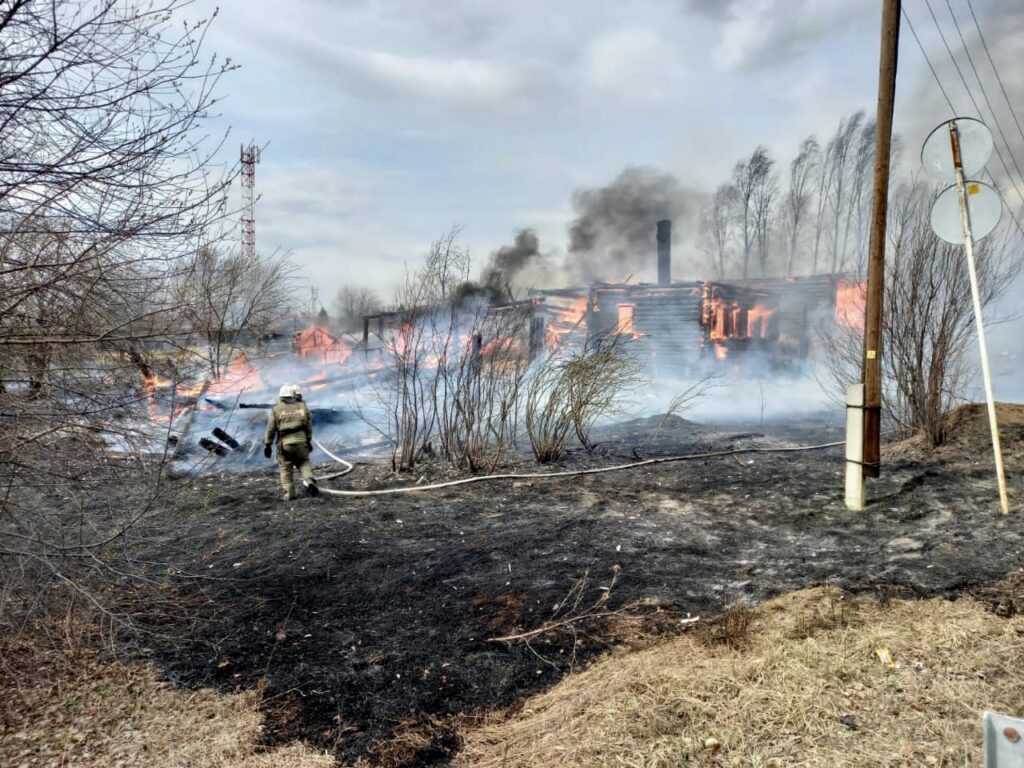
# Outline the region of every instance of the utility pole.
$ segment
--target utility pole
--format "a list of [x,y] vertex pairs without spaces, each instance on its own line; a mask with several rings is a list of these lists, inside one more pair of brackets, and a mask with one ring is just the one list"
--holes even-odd
[[882,373],[882,326],[884,279],[884,264],[891,142],[898,54],[901,0],[883,0],[878,95],[876,118],[876,143],[871,224],[869,244],[863,366],[862,380],[864,384],[864,422],[863,471],[865,477],[878,477],[880,468],[880,441]]

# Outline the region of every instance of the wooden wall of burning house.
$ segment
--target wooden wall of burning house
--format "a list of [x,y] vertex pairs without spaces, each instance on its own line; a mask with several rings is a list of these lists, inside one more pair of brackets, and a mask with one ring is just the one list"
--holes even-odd
[[702,284],[698,282],[673,284],[669,286],[599,284],[592,287],[588,328],[590,335],[612,333],[616,332],[632,337],[632,349],[655,371],[669,367],[678,372],[687,372],[700,364],[703,345],[702,316]]
[[805,277],[778,278],[728,282],[710,282],[706,284],[702,322],[705,348],[718,359],[742,364],[744,355],[757,354],[765,363],[778,368],[795,368],[813,354],[820,331],[834,321],[837,286],[846,282],[845,276],[830,274]]
[[597,283],[589,287],[535,292],[533,297],[535,317],[544,325],[549,350],[554,342],[563,343],[615,333],[632,337],[631,348],[655,373],[692,374],[721,364],[740,365],[757,362],[777,369],[795,369],[814,353],[820,329],[841,320],[836,304],[837,293],[845,296],[858,285],[842,274],[804,277],[731,281],[675,282],[669,285]]

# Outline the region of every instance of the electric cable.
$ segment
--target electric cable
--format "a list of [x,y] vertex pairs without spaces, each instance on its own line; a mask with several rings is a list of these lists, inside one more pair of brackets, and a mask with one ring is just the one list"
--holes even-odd
[[[924,0],[944,46],[965,89],[979,119],[983,117],[982,111],[970,88],[960,67],[932,8],[929,0]],[[1018,196],[1018,199],[1024,201],[1024,196],[1017,184],[998,145],[993,141],[993,147],[1011,185]]]
[[1020,134],[1022,139],[1024,139],[1024,130],[1018,117],[1015,109],[993,59],[974,10],[971,0],[966,0],[969,9],[977,31],[981,43],[1008,107]]
[[1024,180],[1024,171],[1022,171],[993,106],[979,72],[974,62],[952,7],[950,0],[945,1],[957,33],[970,66],[979,85],[984,100],[990,112],[997,131],[1001,137],[1011,161],[1019,176]]
[[[904,6],[901,11],[907,23],[921,53],[935,80],[937,85],[953,115],[957,114],[955,107],[928,55]],[[997,182],[990,172],[986,170],[986,176],[1000,195],[1010,216],[1020,233],[1024,236],[1024,227],[1008,204],[1005,203],[1005,197],[1002,193]]]

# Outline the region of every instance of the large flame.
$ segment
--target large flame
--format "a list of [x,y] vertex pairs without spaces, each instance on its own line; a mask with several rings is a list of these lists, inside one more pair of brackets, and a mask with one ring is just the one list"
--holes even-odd
[[839,325],[863,331],[866,302],[866,282],[856,283],[842,280],[837,283],[835,307],[835,321]]
[[236,351],[223,375],[217,380],[209,384],[207,390],[209,394],[220,395],[235,394],[245,391],[256,390],[264,388],[265,384],[254,367],[250,364],[246,355],[240,351]]
[[776,308],[769,307],[758,301],[747,313],[747,321],[746,336],[749,338],[768,338],[769,320],[776,312]]
[[311,324],[302,331],[297,333],[293,336],[292,345],[293,351],[301,357],[314,359],[326,364],[328,363],[343,364],[351,354],[351,347],[342,339],[333,337],[327,329],[316,324]]
[[568,335],[579,329],[585,319],[590,297],[582,296],[572,300],[569,306],[563,309],[555,309],[554,317],[549,320],[545,329],[545,345],[550,351],[560,348]]

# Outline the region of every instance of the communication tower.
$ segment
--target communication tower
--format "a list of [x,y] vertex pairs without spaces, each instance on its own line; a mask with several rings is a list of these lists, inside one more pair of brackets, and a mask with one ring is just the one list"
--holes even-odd
[[260,149],[252,143],[247,147],[242,145],[240,153],[242,191],[241,247],[243,256],[247,259],[255,258],[255,220],[254,215],[255,191],[255,166],[260,160]]

